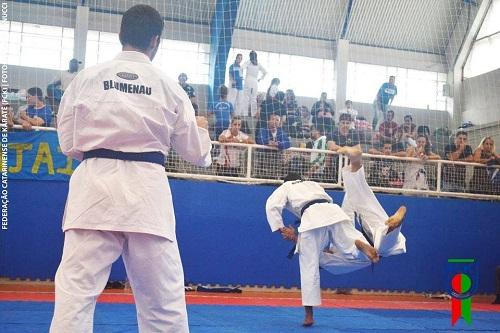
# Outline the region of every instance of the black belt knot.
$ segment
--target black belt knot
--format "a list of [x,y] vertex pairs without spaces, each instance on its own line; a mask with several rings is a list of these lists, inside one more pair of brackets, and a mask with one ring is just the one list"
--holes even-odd
[[99,158],[116,159],[128,161],[132,161],[147,162],[157,164],[164,166],[165,164],[165,157],[163,153],[159,152],[143,152],[137,153],[116,151],[107,149],[97,149],[89,151],[83,153],[83,160],[90,158]]
[[318,200],[313,200],[307,203],[302,207],[301,212],[301,217],[307,208],[308,209],[311,206],[315,204],[322,203],[330,203],[330,201],[326,199],[316,199]]

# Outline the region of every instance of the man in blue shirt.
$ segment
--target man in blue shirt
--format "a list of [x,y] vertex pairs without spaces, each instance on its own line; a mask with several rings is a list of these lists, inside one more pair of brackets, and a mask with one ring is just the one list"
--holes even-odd
[[248,110],[244,110],[245,104],[243,88],[243,81],[242,70],[240,65],[242,60],[242,54],[237,54],[235,61],[229,68],[229,88],[228,99],[233,105],[235,109],[235,114],[239,116],[247,116]]
[[220,100],[216,104],[211,112],[215,115],[215,140],[218,140],[219,137],[224,130],[228,129],[231,121],[231,119],[234,114],[234,109],[232,104],[227,101],[228,89],[226,86],[222,85],[219,90]]
[[256,143],[262,145],[266,145],[270,147],[276,148],[279,150],[287,149],[291,147],[290,139],[288,135],[280,126],[280,116],[276,114],[270,114],[268,118],[268,129],[261,129],[256,137]]
[[271,113],[268,116],[267,128],[261,129],[256,135],[256,144],[263,145],[270,147],[272,149],[257,149],[255,156],[255,176],[259,178],[274,179],[282,177],[282,172],[284,169],[285,160],[284,159],[283,150],[290,148],[291,144],[289,136],[280,126],[280,121],[281,119],[279,115]]
[[37,87],[33,87],[27,90],[27,102],[28,106],[25,112],[21,112],[20,116],[22,124],[25,129],[31,129],[31,126],[39,126],[48,127],[51,125],[52,115],[52,111],[50,107],[44,104],[43,97],[43,93],[41,89]]
[[379,89],[374,104],[374,116],[372,126],[375,131],[378,120],[378,111],[382,111],[383,115],[383,120],[385,120],[387,112],[394,98],[397,94],[397,88],[395,84],[395,76],[389,76],[389,82],[384,83]]

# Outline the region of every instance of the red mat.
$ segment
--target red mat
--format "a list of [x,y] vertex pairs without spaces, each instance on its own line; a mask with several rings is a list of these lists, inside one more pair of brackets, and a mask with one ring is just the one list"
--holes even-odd
[[[341,299],[323,299],[322,307],[329,308],[383,309],[416,310],[450,310],[450,301],[418,301],[398,300],[396,296],[393,300],[379,300],[345,299],[345,296]],[[240,295],[235,296],[222,294],[208,294],[204,295],[188,293],[186,296],[187,304],[223,305],[260,306],[287,307],[301,307],[301,302],[300,298],[295,297],[267,297]],[[54,302],[54,292],[48,292],[0,291],[0,301],[33,301]],[[98,302],[109,303],[135,303],[132,294],[116,293],[104,293],[99,298]],[[500,306],[484,303],[473,303],[473,311],[487,311],[500,312]]]

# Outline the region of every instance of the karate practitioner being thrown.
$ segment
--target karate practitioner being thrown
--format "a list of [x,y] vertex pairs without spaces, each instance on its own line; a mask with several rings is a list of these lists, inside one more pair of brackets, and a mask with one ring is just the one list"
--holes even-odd
[[158,49],[163,28],[163,19],[153,7],[138,4],[123,14],[119,36],[123,49],[115,59],[81,71],[66,90],[59,109],[58,133],[61,150],[68,156],[82,161],[71,177],[63,224],[65,239],[62,259],[55,277],[56,295],[54,312],[50,332],[92,332],[94,311],[97,298],[106,285],[112,263],[122,255],[136,302],[139,332],[162,332],[183,333],[189,331],[185,301],[183,271],[175,234],[175,220],[170,189],[164,168],[165,159],[171,147],[183,158],[199,166],[209,166],[211,145],[205,118],[196,118],[191,103],[186,94],[175,81],[167,77],[151,63]]
[[[405,237],[399,232],[407,209],[402,205],[395,214],[390,217],[384,211],[366,182],[361,159],[361,152],[358,147],[341,147],[338,152],[349,156],[351,163],[342,170],[345,192],[342,208],[335,204],[332,199],[319,184],[311,181],[302,181],[300,175],[291,173],[285,178],[285,182],[272,193],[266,204],[267,219],[272,231],[279,231],[283,238],[297,243],[296,252],[299,256],[302,301],[305,311],[304,327],[313,325],[313,306],[321,305],[321,297],[319,268],[321,267],[333,274],[344,274],[370,265],[379,261],[379,257],[406,253]],[[302,220],[297,235],[292,227],[285,227],[282,218],[282,212],[285,207]],[[362,233],[355,229],[354,224],[355,212],[359,215],[364,229],[374,246],[369,245]]]

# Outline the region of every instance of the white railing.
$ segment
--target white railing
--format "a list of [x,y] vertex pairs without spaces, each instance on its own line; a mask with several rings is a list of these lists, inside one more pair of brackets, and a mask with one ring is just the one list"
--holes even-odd
[[[291,148],[280,151],[274,148],[253,144],[227,143],[223,144],[213,141],[213,151],[214,161],[211,167],[205,168],[197,167],[182,160],[173,150],[169,155],[165,166],[167,175],[171,177],[190,179],[220,181],[240,183],[257,184],[281,183],[288,166],[293,163],[309,178],[319,182],[324,188],[337,189],[343,188],[341,170],[348,162],[345,156],[339,156],[336,152],[330,151],[301,148]],[[490,188],[487,183],[482,183],[486,179],[476,176],[486,174],[486,165],[475,163],[441,160],[429,160],[423,161],[416,158],[363,154],[363,161],[368,181],[373,191],[400,194],[457,197],[491,200],[500,200],[500,189]],[[407,175],[402,175],[406,168],[411,163],[418,165],[425,171],[428,189],[421,189],[403,188],[401,183]],[[224,168],[218,166],[217,156],[223,147],[242,150],[238,155],[238,166],[231,170],[237,174],[230,175],[224,174]],[[384,172],[376,168],[377,160],[393,167],[398,174],[396,184],[378,184],[373,180],[378,173]],[[315,178],[307,176],[310,158],[313,153],[324,154],[323,173]],[[448,183],[463,184],[463,188],[447,191],[443,190],[443,168],[447,165],[453,166],[455,173],[459,173],[459,177],[447,179]],[[55,128],[34,126],[32,130],[49,131],[55,131]],[[15,129],[22,129],[21,125],[14,125]]]
[[[46,127],[36,126],[32,126],[31,130],[36,131],[56,131],[57,129],[53,127]],[[13,126],[13,129],[20,130],[24,130],[23,126],[21,125],[17,125],[17,124]],[[30,130],[25,130],[28,131]]]
[[[475,180],[475,172],[479,174],[478,170],[486,171],[486,166],[478,163],[458,162],[443,160],[429,160],[423,161],[416,158],[363,154],[363,162],[365,166],[365,172],[370,185],[374,191],[398,194],[457,197],[493,200],[500,200],[500,192],[494,192],[493,187],[490,192],[485,189],[484,193],[473,193],[477,187],[483,185]],[[282,182],[285,170],[292,160],[298,156],[309,156],[313,153],[326,154],[324,169],[328,172],[320,179],[315,178],[323,187],[331,189],[342,188],[341,170],[348,162],[345,156],[338,157],[337,152],[302,148],[291,148],[281,151],[266,146],[229,143],[222,144],[217,142],[213,142],[215,152],[222,147],[238,147],[243,150],[240,157],[239,172],[238,176],[228,176],[218,171],[216,155],[212,166],[208,168],[200,168],[183,161],[173,152],[169,156],[166,164],[167,176],[179,178],[213,180],[240,183],[263,184],[274,183],[278,184]],[[370,173],[382,171],[373,168],[372,164],[376,160],[394,164],[400,171],[400,185],[390,186],[377,186],[370,181]],[[420,165],[428,172],[427,180],[429,189],[419,189],[403,188],[404,178],[401,172],[411,163]],[[464,167],[458,173],[464,174],[464,178],[446,179],[450,182],[463,183],[463,189],[459,191],[446,191],[442,189],[443,177],[443,168],[446,164],[456,167]],[[274,173],[265,172],[264,168],[275,169]],[[281,165],[282,170],[274,168],[277,162]],[[275,154],[266,160],[265,153]],[[308,158],[305,158],[306,163],[306,170]],[[261,163],[255,163],[260,159]]]

